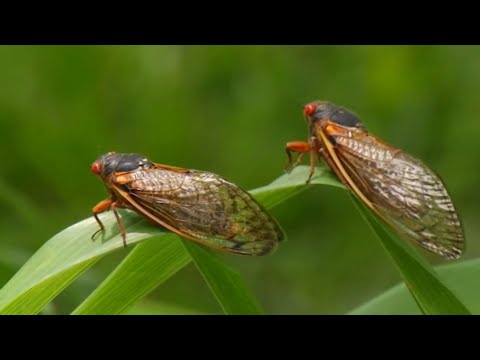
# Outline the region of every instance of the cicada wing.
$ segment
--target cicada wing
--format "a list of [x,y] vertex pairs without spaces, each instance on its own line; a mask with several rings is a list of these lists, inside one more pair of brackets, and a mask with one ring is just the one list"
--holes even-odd
[[347,183],[351,184],[360,197],[366,198],[374,210],[397,231],[427,250],[447,258],[458,258],[464,251],[464,236],[463,229],[451,199],[442,181],[435,173],[419,160],[409,155],[391,147],[368,134],[362,136],[350,137],[338,135],[334,136],[336,157],[347,175]]
[[284,237],[283,230],[271,215],[247,193],[235,185],[214,174],[192,170],[178,172],[163,168],[157,168],[143,171],[131,175],[134,177],[130,183],[126,184],[130,205],[152,220],[185,237],[216,249],[246,255],[262,255],[272,252]]

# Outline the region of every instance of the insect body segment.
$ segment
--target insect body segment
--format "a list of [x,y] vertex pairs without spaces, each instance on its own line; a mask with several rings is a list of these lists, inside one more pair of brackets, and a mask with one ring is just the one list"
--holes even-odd
[[[101,177],[111,194],[111,202],[116,206],[112,208],[115,214],[115,207],[126,207],[138,213],[152,222],[162,226],[184,237],[221,251],[247,255],[263,255],[272,252],[284,237],[282,229],[266,210],[247,193],[234,184],[212,173],[152,163],[140,155],[108,153],[92,164],[92,170],[97,169],[96,163],[101,163],[101,170],[95,173]],[[105,206],[96,207],[93,211],[101,228],[103,227],[95,213],[108,210],[106,201]],[[121,230],[125,242],[125,232]]]
[[310,125],[310,142],[288,142],[286,150],[292,164],[291,152],[311,153],[311,169],[310,180],[315,168],[315,157],[323,159],[340,180],[381,218],[396,231],[427,250],[447,258],[457,258],[464,252],[464,235],[462,227],[450,197],[443,183],[435,173],[419,160],[384,142],[368,133],[357,116],[328,102],[315,101],[305,106],[304,112]]

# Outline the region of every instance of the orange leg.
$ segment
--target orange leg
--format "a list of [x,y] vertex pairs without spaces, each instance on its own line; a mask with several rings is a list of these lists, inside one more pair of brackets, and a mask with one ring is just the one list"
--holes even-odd
[[94,237],[100,232],[104,230],[104,226],[100,219],[98,218],[97,214],[101,213],[105,211],[109,210],[114,200],[110,199],[105,199],[100,202],[92,209],[93,215],[98,224],[100,228],[100,229],[95,232],[90,239],[94,240]]
[[[293,142],[288,142],[285,149],[288,159],[286,170],[289,172],[299,164],[302,159],[304,154],[310,151],[310,144],[306,142],[299,141],[295,141]],[[293,162],[292,152],[294,152],[299,153],[299,154],[295,162]]]
[[[311,137],[308,142],[297,141],[293,142],[288,142],[286,146],[286,151],[288,158],[287,168],[290,167],[290,171],[299,164],[302,158],[305,153],[310,152],[310,174],[306,182],[308,184],[310,182],[315,170],[315,162],[316,156],[319,150],[315,137]],[[296,161],[293,164],[292,152],[298,152],[299,154]]]
[[122,204],[117,202],[113,201],[113,199],[105,199],[99,203],[92,209],[93,215],[95,219],[99,225],[100,229],[93,234],[91,238],[94,240],[94,237],[100,232],[104,230],[104,226],[100,219],[99,220],[98,214],[108,210],[112,209],[116,218],[120,231],[123,241],[124,247],[127,247],[126,240],[126,234],[117,211],[116,208],[123,208]]

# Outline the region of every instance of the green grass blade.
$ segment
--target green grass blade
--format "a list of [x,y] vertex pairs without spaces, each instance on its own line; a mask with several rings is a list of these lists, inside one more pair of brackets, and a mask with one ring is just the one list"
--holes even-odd
[[[480,289],[478,286],[478,280],[480,277],[480,259],[475,259],[436,267],[435,269],[447,285],[460,296],[464,303],[471,312],[476,315],[480,315]],[[351,311],[350,314],[358,315],[381,314],[400,314],[415,315],[422,314],[404,283],[401,283],[391,288],[380,295]]]
[[[309,185],[305,184],[310,172],[310,167],[306,166],[298,166],[291,171],[291,173],[285,174],[278,178],[268,185],[251,191],[250,193],[261,203],[268,209],[273,207],[293,196],[309,188]],[[330,171],[323,167],[317,167],[310,183],[312,185],[329,185],[343,188],[343,186]]]
[[183,240],[184,245],[190,254],[197,268],[208,285],[221,307],[225,314],[242,314],[246,315],[259,314],[264,314],[260,306],[243,281],[239,274],[231,269],[220,259],[219,255],[208,249],[187,240]]
[[177,236],[172,234],[168,234],[159,239],[138,244],[122,262],[109,276],[80,306],[76,308],[73,314],[118,314],[143,297],[169,278],[189,263],[191,259]]
[[[98,229],[98,225],[93,218],[89,218],[69,227],[56,235],[43,245],[3,287],[0,291],[0,314],[36,314],[50,301],[84,271],[105,255],[117,250],[124,251],[121,237],[118,233],[118,229],[114,217],[109,214],[102,214],[101,218],[106,227],[105,233],[98,236],[94,242],[89,238]],[[150,228],[148,233],[141,231],[145,228],[144,221],[134,214],[127,211],[121,211],[123,222],[128,232],[128,241],[130,245],[150,237],[163,234],[159,229]]]
[[352,195],[355,204],[378,237],[389,254],[403,277],[406,284],[421,311],[425,314],[470,314],[466,307],[438,276],[435,271],[428,263],[428,262],[415,252],[411,245],[394,234],[388,229],[358,200]]

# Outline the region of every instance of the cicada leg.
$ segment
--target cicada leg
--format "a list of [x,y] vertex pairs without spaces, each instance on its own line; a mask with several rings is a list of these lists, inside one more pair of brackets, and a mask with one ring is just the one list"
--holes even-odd
[[98,214],[103,212],[109,210],[114,200],[110,199],[105,199],[100,202],[95,206],[92,208],[93,215],[98,224],[100,228],[100,229],[95,232],[91,237],[92,241],[94,238],[98,233],[103,231],[104,230],[104,226],[103,224],[97,215]]
[[[306,142],[298,141],[294,141],[296,142],[288,142],[286,145],[285,149],[288,159],[287,164],[285,170],[288,172],[292,171],[301,161],[303,157],[304,154],[310,151],[310,144]],[[294,163],[292,153],[294,152],[299,153],[299,154],[297,158]]]
[[105,199],[100,202],[92,209],[93,215],[95,219],[99,225],[100,229],[93,234],[91,238],[93,240],[96,235],[104,230],[104,226],[100,219],[99,220],[98,214],[111,209],[114,213],[123,241],[124,248],[127,246],[126,239],[126,234],[119,215],[116,209],[125,207],[120,203],[111,199]]
[[[314,137],[311,137],[308,142],[297,141],[293,142],[288,142],[285,149],[287,154],[288,159],[287,168],[289,172],[300,163],[305,153],[310,152],[310,173],[306,183],[310,183],[312,177],[315,171],[315,164],[316,158],[318,151],[318,146],[316,141]],[[292,152],[300,153],[294,163],[293,162]]]

